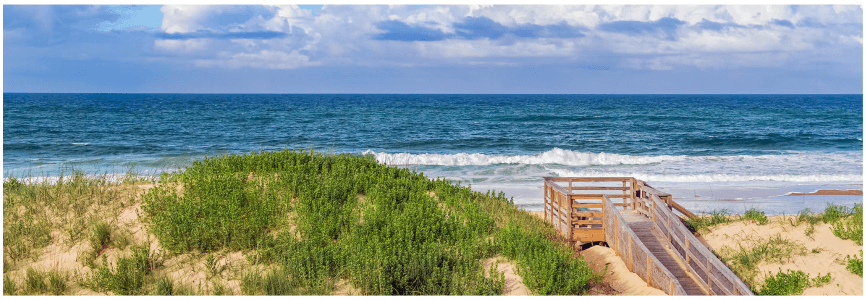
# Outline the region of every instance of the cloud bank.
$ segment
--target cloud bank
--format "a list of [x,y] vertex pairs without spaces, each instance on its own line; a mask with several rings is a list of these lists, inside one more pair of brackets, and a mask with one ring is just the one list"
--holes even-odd
[[167,5],[160,8],[162,19],[159,27],[152,30],[113,30],[107,25],[121,18],[117,10],[99,6],[28,6],[6,5],[4,9],[4,40],[10,70],[50,68],[46,59],[121,61],[139,63],[157,62],[184,68],[239,70],[292,70],[314,68],[391,68],[420,67],[443,68],[472,66],[530,68],[540,65],[570,66],[575,69],[599,71],[621,70],[671,72],[683,70],[734,71],[746,68],[785,69],[794,72],[835,69],[849,76],[862,76],[862,30],[862,9],[858,6],[743,6],[620,6],[564,6],[558,5],[498,6],[450,5],[422,6],[326,5],[316,12],[293,5],[259,6],[185,6]]

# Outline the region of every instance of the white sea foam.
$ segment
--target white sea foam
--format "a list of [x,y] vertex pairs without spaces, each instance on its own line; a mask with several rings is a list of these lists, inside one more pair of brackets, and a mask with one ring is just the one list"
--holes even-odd
[[638,165],[658,163],[668,161],[678,161],[685,160],[687,156],[637,156],[603,153],[589,153],[552,148],[554,149],[535,155],[490,155],[477,153],[435,154],[387,153],[367,150],[363,154],[372,154],[378,161],[391,165],[431,165],[454,166],[512,164],[555,164],[573,166]]
[[430,154],[390,153],[368,151],[364,154],[372,154],[379,161],[390,165],[407,166],[421,166],[426,173],[437,176],[471,178],[512,182],[528,177],[553,176],[623,176],[640,178],[644,180],[664,182],[863,182],[862,152],[787,152],[783,154],[765,155],[709,156],[638,156],[602,153],[586,153],[555,148],[548,151],[533,155],[491,155],[476,153]]

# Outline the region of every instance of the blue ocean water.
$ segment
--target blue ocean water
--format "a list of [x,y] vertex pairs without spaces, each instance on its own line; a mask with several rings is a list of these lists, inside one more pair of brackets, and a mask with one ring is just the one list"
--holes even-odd
[[[371,154],[384,163],[414,168],[430,176],[452,178],[480,190],[493,189],[511,191],[516,201],[531,209],[541,202],[541,176],[635,176],[659,188],[691,194],[679,198],[709,208],[718,191],[748,190],[740,199],[754,206],[778,200],[776,190],[800,191],[814,187],[846,187],[862,189],[863,117],[863,95],[383,95],[371,94],[307,95],[225,94],[27,94],[3,93],[3,174],[8,176],[50,178],[73,168],[90,173],[125,173],[129,168],[146,175],[181,168],[206,155],[282,149],[314,149],[325,152]],[[860,201],[862,197],[837,197],[826,201]],[[712,192],[699,195],[698,190],[709,187]]]

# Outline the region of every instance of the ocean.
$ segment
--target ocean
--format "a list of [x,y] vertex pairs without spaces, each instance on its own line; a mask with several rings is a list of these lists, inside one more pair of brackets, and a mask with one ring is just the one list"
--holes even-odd
[[53,180],[76,169],[91,174],[124,174],[130,171],[146,176],[157,176],[164,171],[176,171],[205,156],[291,149],[372,155],[382,163],[414,169],[428,176],[452,179],[479,191],[502,190],[525,210],[541,210],[543,176],[632,176],[673,195],[674,199],[695,213],[724,209],[736,214],[753,207],[774,214],[794,214],[803,209],[822,210],[828,202],[850,206],[862,202],[862,196],[783,196],[791,192],[809,192],[819,189],[863,189],[863,95],[540,95],[244,94],[37,94],[3,93],[3,177],[25,177],[37,180]]

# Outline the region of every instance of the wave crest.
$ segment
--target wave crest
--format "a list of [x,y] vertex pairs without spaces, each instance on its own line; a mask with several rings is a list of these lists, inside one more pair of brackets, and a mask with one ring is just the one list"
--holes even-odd
[[366,155],[371,154],[380,162],[392,165],[430,165],[453,166],[512,164],[532,164],[536,165],[547,164],[556,164],[570,166],[634,165],[639,165],[659,163],[667,161],[675,161],[684,160],[686,156],[638,156],[604,153],[589,153],[553,148],[554,149],[535,155],[491,155],[476,153],[436,154],[385,153],[368,150],[362,153]]

